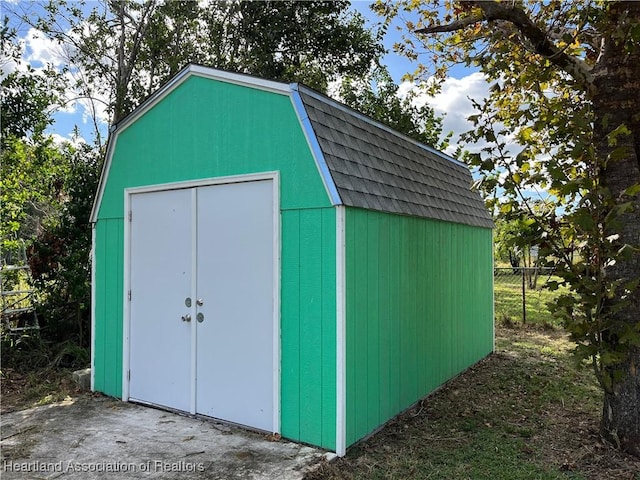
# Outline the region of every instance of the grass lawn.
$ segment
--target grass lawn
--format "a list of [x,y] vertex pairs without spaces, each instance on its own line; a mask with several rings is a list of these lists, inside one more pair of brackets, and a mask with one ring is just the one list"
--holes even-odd
[[601,404],[601,393],[590,370],[576,368],[570,354],[571,345],[560,330],[521,328],[497,328],[495,353],[461,375],[367,440],[350,449],[344,458],[323,465],[305,480],[336,479],[565,479],[640,480],[640,461],[615,450],[601,441],[597,430]]
[[[495,315],[500,323],[521,323],[523,318],[522,279],[521,274],[512,274],[506,269],[501,269],[494,279]],[[527,285],[525,289],[526,317],[526,323],[547,326],[560,326],[559,320],[553,318],[550,314],[547,304],[553,302],[565,289],[561,288],[553,291],[543,287],[549,276],[541,276],[538,280],[535,288],[531,288]]]

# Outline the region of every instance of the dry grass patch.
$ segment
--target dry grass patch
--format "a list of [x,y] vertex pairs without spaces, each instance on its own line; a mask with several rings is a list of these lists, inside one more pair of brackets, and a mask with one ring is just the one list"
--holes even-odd
[[601,440],[598,433],[598,422],[601,405],[601,393],[591,372],[577,367],[570,354],[572,346],[563,333],[555,330],[497,329],[496,353],[465,372],[399,418],[395,419],[376,435],[350,449],[347,456],[334,462],[323,465],[306,480],[337,479],[546,479],[640,480],[640,461],[613,449]]
[[3,369],[0,375],[1,394],[0,413],[5,413],[61,401],[69,397],[77,396],[81,393],[78,387],[71,378],[71,369],[59,369],[43,368],[26,373],[11,369]]

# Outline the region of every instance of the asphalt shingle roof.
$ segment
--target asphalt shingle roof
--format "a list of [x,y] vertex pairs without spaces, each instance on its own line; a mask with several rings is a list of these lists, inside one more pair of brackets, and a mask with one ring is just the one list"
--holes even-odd
[[435,219],[451,222],[489,228],[493,228],[493,222],[479,194],[471,189],[472,177],[466,166],[407,137],[347,107],[303,86],[299,86],[298,91],[334,182],[343,203],[348,206]]
[[109,136],[108,151],[91,217],[92,222],[96,221],[111,162],[113,147],[118,134],[180,84],[180,81],[192,74],[290,96],[311,145],[333,203],[372,210],[429,218],[487,228],[493,228],[493,222],[479,194],[471,189],[472,178],[467,166],[303,85],[282,83],[196,65],[190,64],[117,125]]

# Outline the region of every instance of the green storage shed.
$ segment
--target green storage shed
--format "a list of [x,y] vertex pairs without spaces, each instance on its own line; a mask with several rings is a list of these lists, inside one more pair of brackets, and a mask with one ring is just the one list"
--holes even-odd
[[92,289],[92,390],[130,401],[221,419],[344,454],[346,448],[364,437],[493,350],[492,220],[478,194],[470,190],[471,176],[466,166],[302,85],[281,83],[190,64],[112,130],[106,160],[93,210]]

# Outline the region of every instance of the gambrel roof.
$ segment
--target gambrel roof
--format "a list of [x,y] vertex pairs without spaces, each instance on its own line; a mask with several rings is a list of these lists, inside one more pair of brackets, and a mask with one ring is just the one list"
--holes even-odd
[[333,204],[433,219],[488,228],[493,228],[493,221],[479,194],[471,189],[472,178],[467,166],[452,158],[301,84],[287,84],[191,64],[186,67],[112,130],[105,165],[91,219],[95,222],[109,166],[112,141],[118,132],[125,128],[188,77],[196,75],[290,96],[326,187]]

